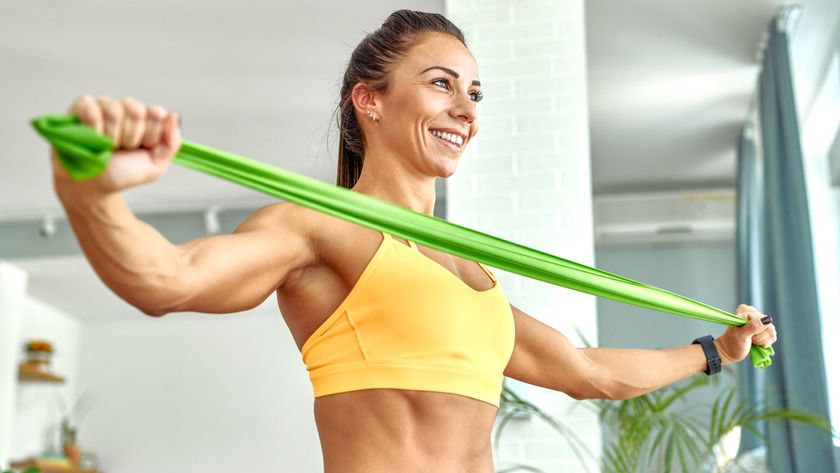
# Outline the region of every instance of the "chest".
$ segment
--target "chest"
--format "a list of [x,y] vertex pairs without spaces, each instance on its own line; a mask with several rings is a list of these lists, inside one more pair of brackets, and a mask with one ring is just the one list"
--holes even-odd
[[[435,304],[453,304],[469,311],[463,301],[470,301],[474,312],[486,312],[494,304],[499,307],[499,301],[490,301],[496,283],[493,277],[475,262],[437,251],[408,244],[397,237],[386,237],[382,233],[345,222],[335,223],[337,227],[316,242],[320,262],[306,271],[293,287],[278,292],[278,305],[299,349],[315,330],[325,322],[344,302],[365,274],[374,270],[387,273],[379,276],[378,281],[385,286],[378,289],[403,300],[390,302],[395,304],[399,302],[414,309],[431,311]],[[436,327],[459,331],[467,327],[456,326],[466,322],[446,317],[453,327]],[[416,323],[439,323],[430,318],[415,318]],[[409,327],[402,325],[405,331],[430,327]],[[372,263],[376,263],[377,268],[372,268]]]

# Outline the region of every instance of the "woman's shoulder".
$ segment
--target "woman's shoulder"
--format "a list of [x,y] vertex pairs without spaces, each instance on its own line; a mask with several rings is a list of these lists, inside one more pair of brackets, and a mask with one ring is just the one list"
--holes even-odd
[[[277,235],[277,240],[296,240],[300,243],[291,245],[300,248],[305,240],[307,250],[299,249],[295,251],[307,253],[305,271],[299,271],[298,277],[293,278],[294,283],[287,286],[287,290],[292,291],[321,279],[340,276],[346,277],[362,264],[370,259],[370,253],[375,251],[382,239],[381,233],[350,221],[291,202],[283,202],[262,207],[254,215],[273,223],[269,223],[272,234]],[[288,231],[296,234],[299,238],[289,238]]]
[[252,222],[265,228],[275,235],[293,233],[298,237],[306,241],[314,253],[314,258],[320,261],[337,259],[329,255],[344,255],[348,253],[352,253],[354,248],[358,248],[361,241],[369,241],[378,246],[382,238],[379,232],[347,220],[288,201],[264,206],[256,211],[246,222]]
[[278,237],[293,238],[305,241],[308,246],[314,246],[326,223],[325,214],[300,205],[293,202],[286,201],[266,205],[256,210],[237,228],[236,232],[255,230],[263,230]]
[[346,236],[356,230],[358,226],[341,218],[288,201],[265,205],[257,210],[242,224],[242,228],[249,226],[254,228],[259,227],[267,230],[278,237],[282,235],[288,237],[293,234],[296,238],[305,241],[315,254],[318,260],[323,253],[322,249],[332,246],[336,240],[342,240],[338,235]]

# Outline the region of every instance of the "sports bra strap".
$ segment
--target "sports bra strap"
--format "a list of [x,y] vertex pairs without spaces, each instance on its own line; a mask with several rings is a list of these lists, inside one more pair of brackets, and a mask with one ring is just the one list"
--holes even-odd
[[480,262],[477,262],[477,263],[485,272],[491,279],[494,283],[496,282],[496,278],[485,266],[485,265]]

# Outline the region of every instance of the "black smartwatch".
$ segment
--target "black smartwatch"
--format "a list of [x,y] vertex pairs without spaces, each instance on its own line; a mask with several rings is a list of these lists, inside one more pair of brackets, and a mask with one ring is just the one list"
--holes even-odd
[[713,342],[714,338],[710,335],[706,335],[693,341],[692,344],[700,344],[703,349],[707,362],[707,369],[703,372],[710,376],[720,373],[722,365],[718,352]]

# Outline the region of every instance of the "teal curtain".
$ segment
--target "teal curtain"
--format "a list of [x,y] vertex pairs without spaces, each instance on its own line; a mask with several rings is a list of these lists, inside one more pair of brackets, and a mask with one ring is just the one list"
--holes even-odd
[[[787,37],[781,16],[770,22],[768,47],[765,51],[758,86],[758,110],[761,124],[762,168],[761,190],[753,194],[757,200],[749,210],[760,209],[762,246],[755,255],[760,254],[759,272],[750,272],[746,290],[755,291],[751,285],[760,285],[761,304],[755,304],[762,312],[772,315],[780,335],[775,345],[778,351],[775,363],[765,371],[768,404],[772,408],[805,408],[828,419],[828,406],[825,367],[821,338],[821,327],[808,202],[792,80]],[[811,427],[795,426],[789,422],[769,422],[768,427],[768,464],[773,473],[829,473],[838,471],[833,454],[833,443],[828,434]]]
[[[758,278],[763,272],[762,265],[762,243],[761,220],[763,200],[760,161],[756,155],[755,130],[754,124],[750,122],[744,127],[738,141],[737,180],[737,206],[736,245],[737,259],[738,301],[759,308],[763,306],[762,286]],[[763,370],[756,370],[750,366],[742,363],[737,365],[739,395],[743,399],[752,399],[758,402],[765,402]],[[763,442],[760,437],[748,430],[743,428],[739,450],[741,454],[762,446]],[[767,424],[763,422],[755,427],[766,437]]]

